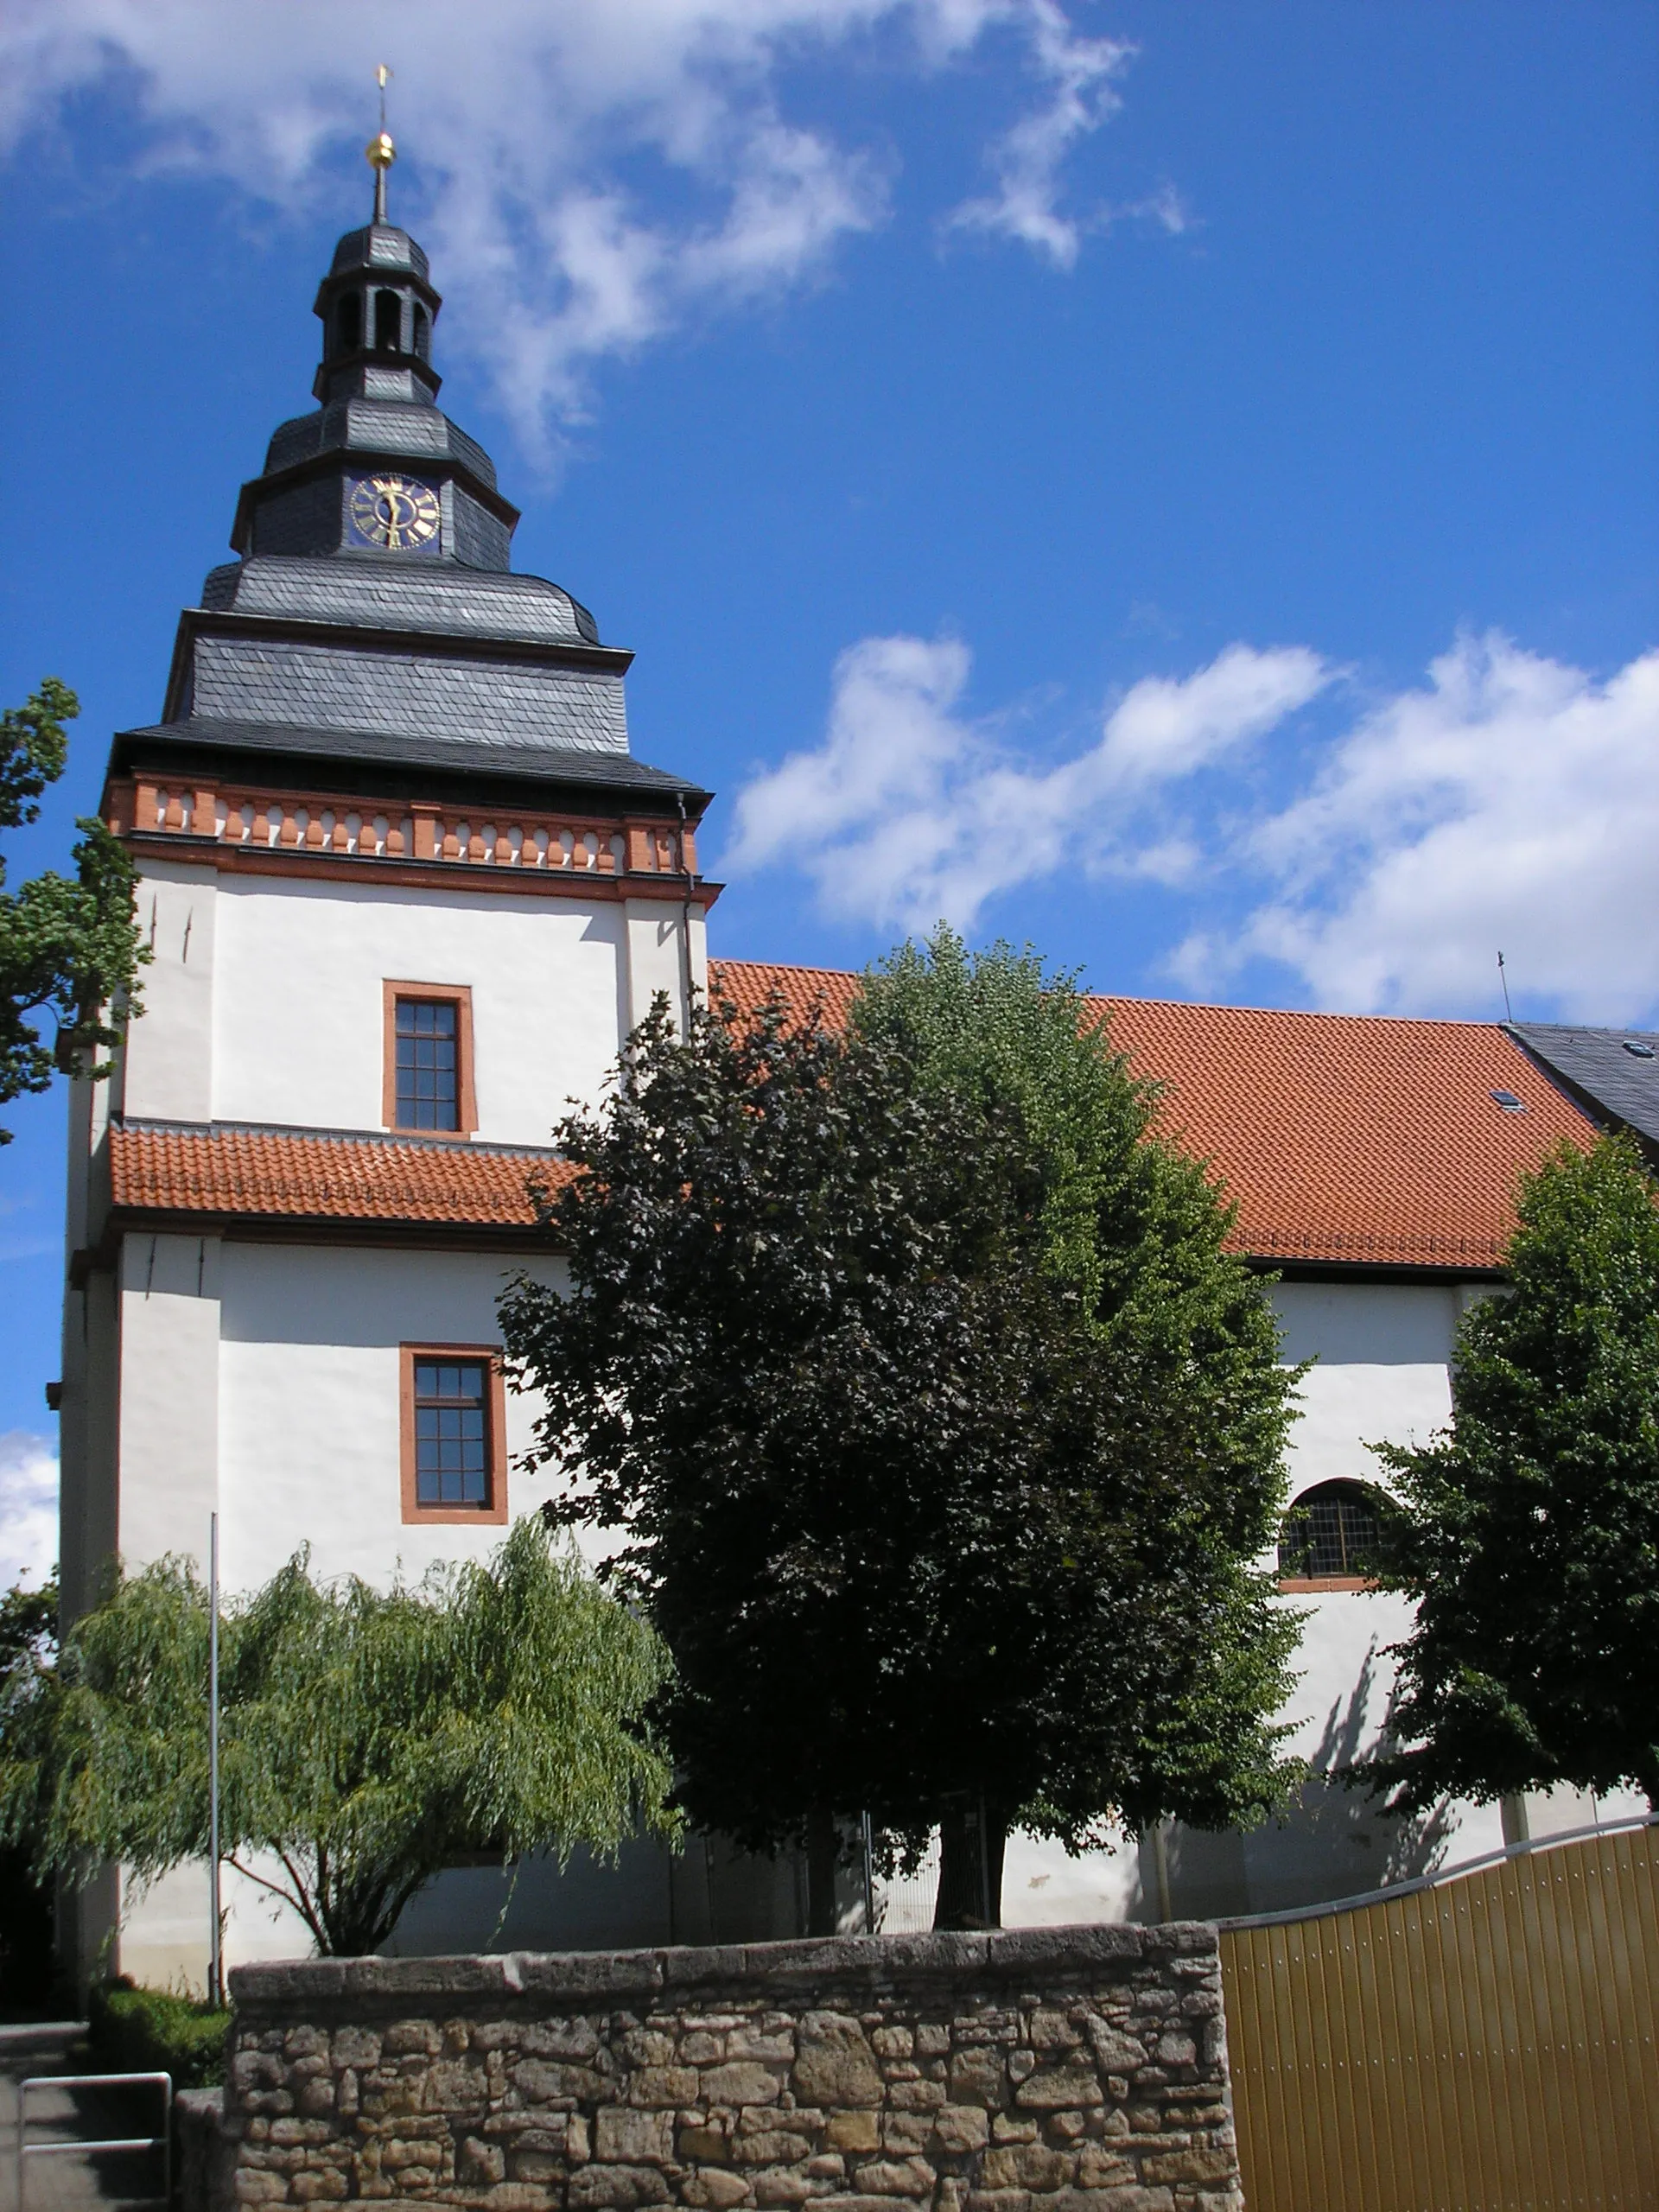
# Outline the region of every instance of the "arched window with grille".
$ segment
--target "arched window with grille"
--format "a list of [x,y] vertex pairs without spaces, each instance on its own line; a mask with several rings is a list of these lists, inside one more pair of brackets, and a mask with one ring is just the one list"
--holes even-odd
[[1312,1487],[1294,1498],[1282,1522],[1278,1553],[1280,1581],[1292,1583],[1332,1582],[1363,1583],[1374,1575],[1381,1532],[1376,1494],[1366,1484],[1354,1480],[1332,1480]]

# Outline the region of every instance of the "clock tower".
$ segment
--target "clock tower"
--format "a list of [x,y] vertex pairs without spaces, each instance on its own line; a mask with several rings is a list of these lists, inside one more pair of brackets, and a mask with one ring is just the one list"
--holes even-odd
[[[660,996],[683,1023],[705,976],[705,916],[717,890],[698,873],[695,836],[708,791],[634,755],[624,693],[631,657],[561,585],[512,569],[516,512],[483,448],[440,410],[432,337],[442,304],[420,245],[385,217],[385,135],[369,149],[378,171],[374,220],[341,238],[315,302],[323,335],[312,410],[282,423],[236,506],[232,550],[181,617],[160,720],[114,736],[100,811],[131,851],[152,964],[111,1082],[74,1085],[71,1119],[62,1411],[61,1586],[70,1617],[94,1603],[113,1557],[132,1570],[170,1553],[205,1561],[214,1515],[226,1588],[250,1591],[307,1545],[315,1572],[380,1583],[488,1551],[551,1487],[526,1461],[536,1409],[504,1376],[495,1301],[515,1273],[559,1281],[531,1192],[562,1173],[551,1132],[572,1100],[597,1102],[624,1038]],[[186,1869],[135,1898],[115,1872],[84,1901],[74,1948],[86,1967],[118,1928],[120,1967],[160,1986],[202,1980],[207,1935],[206,1870]],[[679,1872],[645,1845],[632,1874],[534,1882],[513,1893],[528,1942],[655,1940],[677,1921]],[[501,1905],[499,1876],[463,1870],[437,1884],[399,1942],[420,1949],[486,1945]],[[240,1877],[228,1884],[227,1957],[291,1953],[305,1938]],[[764,1900],[744,1926],[774,1933]]]
[[499,493],[489,455],[436,407],[441,380],[432,366],[433,331],[442,302],[431,283],[426,254],[408,232],[380,217],[340,238],[314,305],[322,326],[322,357],[313,387],[320,408],[281,424],[270,441],[264,472],[243,487],[231,542],[243,556],[311,555],[365,550],[415,553],[484,569],[506,569],[518,510]]

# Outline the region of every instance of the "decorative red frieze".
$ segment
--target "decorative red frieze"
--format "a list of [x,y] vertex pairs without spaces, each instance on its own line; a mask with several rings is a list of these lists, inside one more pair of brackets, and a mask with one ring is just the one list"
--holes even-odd
[[589,817],[486,804],[464,806],[420,800],[344,799],[337,795],[297,793],[251,785],[193,786],[142,776],[111,785],[105,806],[108,826],[116,834],[204,840],[243,852],[326,855],[335,860],[401,861],[544,874],[687,876],[696,872],[695,828],[690,823]]

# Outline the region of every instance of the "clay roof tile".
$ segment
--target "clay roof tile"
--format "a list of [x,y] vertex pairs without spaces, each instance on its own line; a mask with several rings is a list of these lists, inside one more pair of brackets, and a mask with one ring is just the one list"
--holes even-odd
[[[1497,1266],[1513,1230],[1516,1183],[1564,1140],[1586,1144],[1592,1127],[1496,1024],[1325,1014],[1103,997],[1087,1001],[1107,1016],[1110,1038],[1136,1072],[1164,1084],[1159,1125],[1202,1157],[1238,1209],[1233,1247],[1257,1258],[1490,1269]],[[753,1012],[775,990],[800,1015],[817,1001],[831,1024],[843,1020],[859,979],[839,972],[729,960],[710,963],[711,993]],[[1500,1090],[1519,1098],[1522,1111],[1507,1110],[1492,1095]]]
[[530,1228],[537,1218],[528,1189],[532,1176],[555,1185],[572,1172],[550,1153],[319,1132],[315,1134],[225,1124],[205,1127],[130,1122],[111,1127],[111,1204],[120,1210],[327,1220],[354,1220]]

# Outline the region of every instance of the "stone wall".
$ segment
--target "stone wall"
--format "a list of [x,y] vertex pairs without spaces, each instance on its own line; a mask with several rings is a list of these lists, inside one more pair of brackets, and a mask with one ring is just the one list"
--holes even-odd
[[1240,2212],[1216,1931],[1201,1923],[787,1942],[727,1948],[252,1965],[235,1972],[226,2124],[240,2205],[310,2207],[347,2198],[486,2212],[624,2212],[663,2204],[718,2212],[810,2205],[820,2212]]

